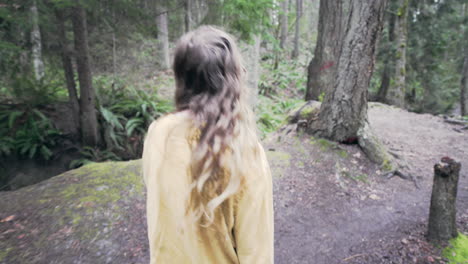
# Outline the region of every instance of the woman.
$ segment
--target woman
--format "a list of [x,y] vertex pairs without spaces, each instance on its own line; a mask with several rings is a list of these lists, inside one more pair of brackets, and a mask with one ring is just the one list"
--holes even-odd
[[142,161],[144,179],[147,189],[147,216],[151,263],[193,263],[198,264],[221,263],[273,263],[273,221],[272,180],[265,153],[257,138],[254,120],[247,101],[247,90],[244,84],[244,73],[239,52],[232,38],[221,30],[206,25],[184,35],[176,46],[173,68],[176,82],[175,102],[177,111],[160,118],[151,124],[145,139]]

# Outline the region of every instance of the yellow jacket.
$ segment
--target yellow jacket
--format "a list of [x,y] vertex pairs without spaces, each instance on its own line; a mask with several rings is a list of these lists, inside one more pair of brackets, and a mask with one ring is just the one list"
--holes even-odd
[[273,263],[273,215],[272,178],[264,150],[259,143],[260,154],[257,160],[250,160],[245,162],[255,162],[260,169],[246,176],[246,180],[239,192],[224,202],[217,209],[217,216],[213,225],[206,227],[201,227],[199,232],[185,222],[186,199],[189,192],[190,179],[187,173],[191,155],[191,148],[187,139],[190,128],[190,117],[186,111],[167,115],[153,122],[150,126],[145,140],[142,161],[143,177],[147,190],[147,212],[148,234],[150,249],[150,263],[168,264],[220,264],[229,263],[254,264]]

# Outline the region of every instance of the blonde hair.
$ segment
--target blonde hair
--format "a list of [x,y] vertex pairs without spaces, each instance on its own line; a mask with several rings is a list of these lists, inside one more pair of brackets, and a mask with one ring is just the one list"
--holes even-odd
[[191,216],[202,225],[209,225],[214,222],[216,208],[220,206],[224,201],[239,191],[244,181],[248,164],[242,164],[246,159],[245,155],[254,154],[258,143],[253,115],[247,101],[248,91],[244,83],[244,69],[242,65],[240,54],[231,36],[223,31],[211,26],[203,26],[182,36],[176,45],[173,69],[175,74],[176,84],[175,102],[178,111],[189,110],[193,116],[193,131],[191,136],[197,139],[194,147],[189,170],[192,182],[191,189],[188,197],[186,214]]

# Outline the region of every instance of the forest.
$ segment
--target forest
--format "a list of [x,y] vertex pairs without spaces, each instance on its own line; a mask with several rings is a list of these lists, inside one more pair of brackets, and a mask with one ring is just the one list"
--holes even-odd
[[245,81],[250,91],[250,104],[254,110],[258,132],[268,156],[273,175],[275,220],[275,263],[468,263],[468,3],[462,0],[99,0],[1,0],[0,6],[0,263],[148,263],[149,257],[146,232],[145,196],[139,169],[145,135],[152,121],[174,110],[173,47],[182,35],[203,25],[214,25],[233,35],[240,48],[247,74]]

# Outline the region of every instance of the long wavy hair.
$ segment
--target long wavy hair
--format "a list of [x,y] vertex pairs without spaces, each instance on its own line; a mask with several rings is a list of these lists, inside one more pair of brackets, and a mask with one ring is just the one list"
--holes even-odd
[[203,26],[182,36],[176,46],[173,68],[175,75],[176,84],[175,103],[178,111],[189,110],[193,116],[193,129],[190,137],[195,139],[189,171],[192,182],[191,189],[188,195],[186,214],[192,216],[194,221],[206,226],[214,222],[215,214],[215,209],[240,189],[250,165],[245,164],[246,155],[254,154],[258,143],[253,115],[247,99],[249,93],[244,83],[245,72],[237,46],[230,35],[219,29],[211,26]]

